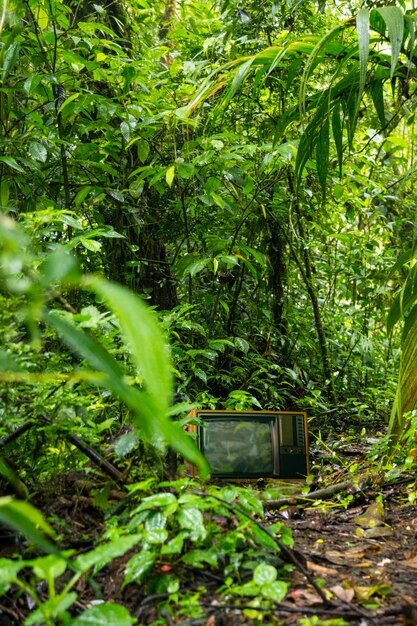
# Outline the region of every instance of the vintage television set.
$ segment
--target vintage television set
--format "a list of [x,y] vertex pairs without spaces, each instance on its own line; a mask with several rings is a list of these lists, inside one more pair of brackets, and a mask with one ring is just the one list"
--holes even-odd
[[[258,478],[303,479],[309,472],[307,422],[306,413],[294,411],[242,411],[196,410],[191,413],[190,418],[194,418],[195,424],[191,421],[186,427],[188,432],[195,433],[197,445],[206,458],[211,469],[211,477],[216,478],[242,478],[253,479]],[[193,474],[196,470],[188,465],[188,470]]]

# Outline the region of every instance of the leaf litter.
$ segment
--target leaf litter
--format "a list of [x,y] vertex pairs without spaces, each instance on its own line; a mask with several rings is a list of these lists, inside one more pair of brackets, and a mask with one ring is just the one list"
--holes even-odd
[[[369,472],[364,480],[341,475],[343,488],[339,493],[332,482],[328,500],[325,495],[326,486],[294,500],[294,493],[280,498],[282,505],[274,507],[266,499],[264,516],[252,514],[266,528],[281,520],[292,530],[296,557],[286,575],[289,582],[288,591],[281,601],[258,601],[254,610],[254,595],[236,597],[219,594],[217,590],[228,581],[226,574],[210,567],[196,568],[185,563],[177,570],[180,591],[194,592],[204,616],[171,615],[158,611],[158,604],[169,597],[170,591],[148,595],[139,586],[134,592],[123,584],[127,564],[132,555],[128,553],[115,559],[95,576],[93,588],[85,577],[77,583],[78,605],[83,608],[93,607],[97,602],[111,602],[124,605],[140,624],[175,624],[213,626],[239,626],[257,623],[287,626],[318,624],[333,626],[351,624],[360,626],[417,624],[417,512],[410,494],[415,489],[414,478],[410,475],[385,482],[382,475]],[[91,494],[98,488],[81,492],[70,481],[59,485],[59,497],[39,493],[36,504],[50,520],[64,520],[60,530],[65,548],[74,548],[81,553],[93,547],[104,529],[104,516]],[[13,626],[23,622],[29,612],[22,599],[18,602],[9,594],[1,598],[0,610]],[[17,548],[13,535],[5,533],[0,544],[0,557],[10,557]],[[268,482],[257,485],[260,495],[270,496],[275,487]],[[158,562],[159,573],[169,575],[173,566]],[[225,530],[230,521],[220,518],[219,528]],[[115,502],[120,501],[122,495],[116,494]],[[320,495],[318,499],[312,498],[313,493]],[[295,489],[299,492],[302,485],[298,484]]]

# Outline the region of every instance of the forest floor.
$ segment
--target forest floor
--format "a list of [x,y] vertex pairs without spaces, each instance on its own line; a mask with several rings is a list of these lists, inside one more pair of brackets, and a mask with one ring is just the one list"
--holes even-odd
[[[127,557],[117,558],[94,578],[94,586],[82,580],[76,590],[78,595],[77,604],[80,610],[90,606],[95,593],[106,602],[116,602],[126,606],[140,624],[223,626],[238,626],[259,623],[263,624],[340,626],[346,623],[360,626],[393,625],[417,625],[417,510],[413,499],[417,497],[416,476],[399,472],[390,480],[374,474],[364,483],[357,483],[353,475],[336,468],[331,472],[332,458],[324,461],[326,478],[318,486],[334,485],[340,479],[352,478],[352,484],[341,490],[339,494],[297,503],[288,502],[277,509],[266,503],[264,519],[259,521],[266,526],[279,520],[291,528],[294,539],[294,552],[300,564],[292,567],[289,592],[281,603],[266,603],[265,618],[256,620],[248,616],[244,599],[226,600],[215,591],[222,585],[222,572],[211,573],[200,569],[184,570],[183,589],[205,589],[198,597],[204,614],[194,617],[181,617],[158,612],[157,606],[168,594],[146,596],[141,588],[122,587]],[[76,489],[67,476],[62,484],[39,494],[35,503],[52,524],[58,523],[65,528],[63,546],[80,552],[90,549],[102,534],[105,523],[104,516],[91,493],[80,491],[78,472]],[[10,592],[0,599],[0,624],[10,626],[22,625],[30,610],[25,598]],[[16,536],[0,528],[0,558],[9,558],[17,552]],[[362,476],[365,469],[363,451],[346,449],[346,468],[356,462]],[[262,616],[262,605],[257,612]]]

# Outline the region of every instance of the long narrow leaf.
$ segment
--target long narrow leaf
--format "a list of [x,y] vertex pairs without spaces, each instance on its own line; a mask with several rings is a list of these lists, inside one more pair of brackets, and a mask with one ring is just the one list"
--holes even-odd
[[371,87],[371,96],[381,125],[384,126],[386,122],[385,109],[383,94],[383,84],[382,80],[375,80]]
[[[52,313],[44,313],[44,321],[52,327],[69,347],[84,358],[90,366],[103,374],[101,378],[96,376],[91,379],[92,383],[108,389],[125,403],[132,412],[135,425],[146,439],[154,443],[158,441],[165,442],[199,468],[203,479],[209,475],[208,464],[190,437],[168,418],[170,395],[167,393],[169,382],[162,382],[159,388],[157,382],[151,382],[151,393],[148,385],[148,393],[136,389],[125,382],[124,373],[115,360],[98,341],[66,320]],[[167,349],[160,333],[149,332],[149,337],[146,332],[146,324],[143,319],[138,321],[134,329],[130,329],[130,322],[125,325],[125,315],[121,315],[124,322],[120,321],[125,334],[134,343],[138,343],[148,350],[144,357],[146,363],[141,362],[147,375],[142,371],[146,384],[161,362],[161,376],[170,377],[170,373],[167,356]],[[119,303],[115,308],[119,308],[126,304],[131,304],[132,308],[129,315],[135,316],[145,306],[142,302],[137,309],[133,302],[120,297],[121,293],[110,283],[111,296],[120,295]],[[107,291],[102,285],[102,279],[89,278],[89,287],[104,296]],[[164,397],[156,397],[157,390],[165,393]],[[152,317],[151,330],[156,322]],[[141,331],[144,335],[143,345],[141,341]],[[149,354],[154,350],[158,351],[156,355]],[[124,296],[127,290],[121,288]],[[134,338],[130,337],[133,332]],[[134,323],[135,318],[130,321]]]
[[370,36],[369,19],[369,10],[363,6],[360,10],[357,16],[357,29],[359,49],[360,75],[358,102],[358,106],[366,81],[367,68],[369,53]]
[[97,340],[65,319],[51,312],[45,312],[44,317],[46,324],[55,330],[58,334],[72,350],[79,354],[96,370],[103,373],[106,377],[104,384],[111,385],[112,391],[119,393],[123,392],[122,380],[123,378],[123,373],[120,367],[113,357],[109,354]]
[[55,545],[48,539],[45,536],[55,537],[55,533],[38,510],[27,502],[18,501],[7,496],[0,498],[0,521],[23,535],[29,540],[45,551],[54,553],[58,551]]
[[339,168],[339,174],[340,178],[342,177],[343,155],[343,132],[340,113],[340,104],[338,101],[332,113],[332,128],[333,136],[336,148],[337,155]]
[[339,34],[347,28],[347,24],[339,25],[333,29],[323,37],[320,40],[316,45],[309,57],[304,70],[301,80],[299,94],[299,104],[301,113],[304,114],[306,107],[306,95],[308,82],[319,55],[324,53],[328,44]]
[[141,301],[139,297],[120,285],[97,277],[91,277],[86,280],[86,286],[104,299],[107,305],[119,320],[121,330],[136,366],[143,377],[146,389],[153,398],[155,403],[161,410],[166,411],[171,404],[173,392],[172,369],[168,345],[157,323],[155,314]]
[[391,78],[393,77],[397,65],[402,43],[404,30],[404,17],[400,8],[395,6],[384,6],[376,9],[385,21],[391,46]]
[[322,188],[323,198],[326,194],[326,188],[329,159],[329,122],[327,118],[319,132],[316,148],[316,158],[317,172],[320,184]]

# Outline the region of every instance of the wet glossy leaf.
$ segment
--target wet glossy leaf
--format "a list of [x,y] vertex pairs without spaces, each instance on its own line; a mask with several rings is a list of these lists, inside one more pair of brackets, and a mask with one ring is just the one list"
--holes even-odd
[[182,557],[181,561],[188,564],[193,566],[202,567],[206,564],[215,569],[218,565],[218,552],[214,549],[209,549],[205,550],[190,550]]
[[147,550],[143,550],[131,558],[126,565],[125,576],[123,586],[133,582],[140,583],[148,572],[152,569],[156,559],[156,553]]
[[289,585],[286,581],[275,581],[270,583],[269,583],[262,586],[261,591],[262,595],[267,598],[274,600],[276,602],[281,602],[287,593]]
[[261,563],[255,568],[253,578],[254,581],[257,585],[261,586],[265,584],[274,582],[277,578],[277,572],[276,568],[272,566],[265,563]]
[[164,507],[170,506],[177,503],[177,499],[175,495],[167,492],[160,493],[154,494],[143,499],[140,505],[136,510],[138,511],[148,509],[158,509]]
[[126,608],[120,605],[111,603],[107,603],[89,608],[71,622],[72,626],[130,626],[137,621],[133,619]]
[[77,557],[74,562],[74,567],[79,571],[85,572],[94,567],[96,572],[114,559],[123,555],[135,546],[142,540],[142,535],[136,534],[118,538],[118,539],[99,546],[93,550]]

